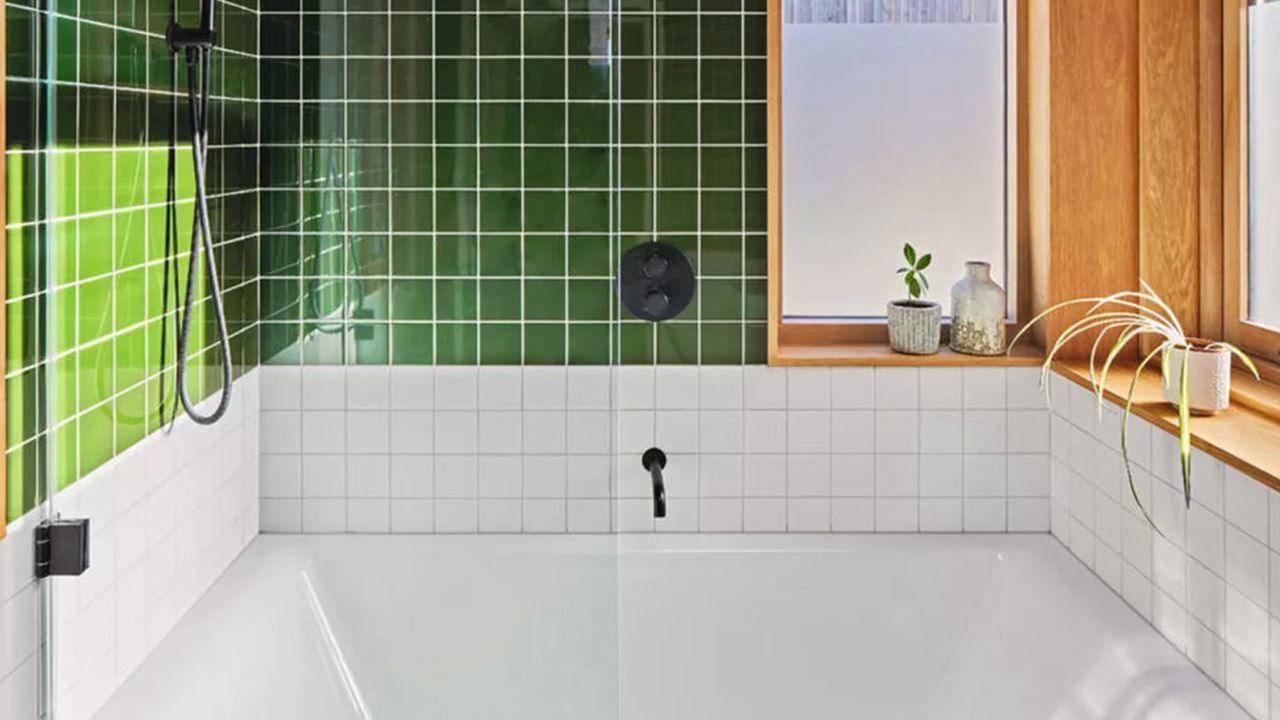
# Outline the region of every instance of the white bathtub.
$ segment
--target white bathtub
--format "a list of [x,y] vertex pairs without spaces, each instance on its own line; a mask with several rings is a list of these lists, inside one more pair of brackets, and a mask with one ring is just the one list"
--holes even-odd
[[260,537],[103,709],[100,720],[346,719],[663,720],[909,719],[1246,718],[1245,713],[1048,536],[704,536]]

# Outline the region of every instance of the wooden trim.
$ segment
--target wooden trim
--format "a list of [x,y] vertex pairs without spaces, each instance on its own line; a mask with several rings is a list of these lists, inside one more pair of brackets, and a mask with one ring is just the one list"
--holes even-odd
[[1198,334],[1204,337],[1223,337],[1223,115],[1223,33],[1221,0],[1199,0],[1199,60],[1198,64],[1199,144],[1199,191],[1200,318]]
[[934,355],[908,355],[895,352],[885,343],[864,343],[848,342],[835,344],[790,342],[781,347],[778,356],[773,364],[784,366],[913,366],[926,367],[987,366],[1040,366],[1043,362],[1043,354],[1041,350],[1030,345],[1021,345],[1009,354],[993,356],[976,356],[957,353],[944,346]]
[[[830,323],[784,322],[782,306],[782,83],[782,0],[767,0],[767,178],[768,238],[767,243],[768,361],[771,365],[792,364],[797,353],[812,359],[818,348],[832,348],[831,364],[847,364],[848,356],[881,357],[881,353],[867,351],[866,345],[888,345],[887,325],[883,322],[836,322]],[[1032,259],[1030,199],[1031,154],[1028,150],[1031,85],[1028,78],[1031,66],[1028,58],[1030,29],[1028,6],[1033,0],[1008,0],[1008,36],[1013,43],[1014,53],[1008,69],[1009,115],[1013,125],[1008,140],[1010,199],[1008,219],[1013,235],[1014,293],[1012,305],[1018,322],[1029,320],[1036,306],[1031,296],[1035,281]],[[964,364],[949,360],[937,363],[925,356],[904,355],[893,361],[875,364]],[[960,355],[978,365],[992,361]],[[1011,324],[1011,335],[1021,327]],[[947,329],[944,324],[943,339],[945,344]]]
[[1247,144],[1248,102],[1247,92],[1248,82],[1247,47],[1245,37],[1248,0],[1222,0],[1222,105],[1223,127],[1222,145],[1223,209],[1222,231],[1223,245],[1223,337],[1239,346],[1272,362],[1280,361],[1280,332],[1247,321],[1248,235],[1248,148]]
[[[7,500],[7,457],[5,453],[7,440],[7,410],[6,383],[3,379],[4,373],[0,371],[0,407],[5,411],[0,414],[0,539],[4,539],[6,532]],[[7,189],[6,185],[7,171],[5,152],[8,146],[6,121],[7,115],[7,105],[4,85],[0,84],[0,220],[7,225]],[[7,253],[7,231],[0,235],[0,299],[7,298],[7,273],[6,269]],[[0,79],[7,76],[6,58],[7,54],[6,43],[7,31],[4,6],[0,4]],[[7,312],[0,314],[0,368],[6,368],[7,352],[7,331],[6,324]]]
[[[1254,478],[1271,488],[1280,491],[1280,455],[1275,451],[1280,445],[1280,420],[1246,402],[1236,402],[1225,411],[1212,417],[1193,417],[1191,427],[1193,445],[1230,466]],[[1162,431],[1177,435],[1177,415],[1173,407],[1163,400],[1159,372],[1148,370],[1139,381],[1132,409],[1133,414],[1149,422]],[[1109,375],[1104,392],[1106,399],[1117,405],[1123,405],[1132,379],[1132,372],[1114,372]],[[1054,368],[1060,374],[1087,389],[1091,388],[1087,362],[1055,362]],[[1280,393],[1272,389],[1270,398],[1280,404]],[[1248,381],[1233,378],[1233,383]],[[1237,397],[1233,388],[1233,400]]]

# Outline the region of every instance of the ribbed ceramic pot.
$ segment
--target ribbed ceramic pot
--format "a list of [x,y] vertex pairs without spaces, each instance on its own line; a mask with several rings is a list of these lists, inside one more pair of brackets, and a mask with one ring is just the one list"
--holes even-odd
[[922,355],[935,354],[940,346],[941,306],[936,302],[916,300],[901,300],[888,303],[887,307],[888,329],[891,348],[896,352],[907,354]]
[[[1188,373],[1188,395],[1190,412],[1199,415],[1211,415],[1226,409],[1229,405],[1230,397],[1231,353],[1224,348],[1204,349],[1208,341],[1194,340],[1187,363]],[[1184,357],[1188,351],[1183,348],[1170,349],[1164,381],[1163,395],[1165,400],[1176,407],[1178,406]]]
[[966,262],[966,273],[953,287],[951,292],[952,322],[950,340],[950,347],[957,352],[968,354],[989,356],[1003,354],[1006,349],[1005,322],[1006,318],[1006,295],[1003,289],[991,279],[990,263],[979,261]]

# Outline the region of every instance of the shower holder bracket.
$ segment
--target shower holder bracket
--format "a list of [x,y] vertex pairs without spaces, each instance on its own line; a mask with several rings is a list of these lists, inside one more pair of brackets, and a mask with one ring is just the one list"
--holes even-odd
[[64,519],[60,518],[52,521],[46,520],[37,525],[34,532],[35,544],[35,575],[38,579],[53,576],[79,576],[89,568],[89,518]]

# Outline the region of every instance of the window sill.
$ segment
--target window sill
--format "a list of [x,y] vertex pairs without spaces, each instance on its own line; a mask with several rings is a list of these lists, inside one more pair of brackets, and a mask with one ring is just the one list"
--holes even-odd
[[781,366],[1003,366],[1039,366],[1043,361],[1043,351],[1027,344],[1016,348],[1013,354],[986,357],[957,353],[944,346],[940,348],[938,353],[931,355],[909,355],[894,352],[887,343],[857,343],[811,344],[788,343],[779,345],[770,359],[770,365]]
[[[1232,406],[1216,416],[1193,417],[1191,425],[1192,442],[1194,446],[1273,489],[1280,491],[1280,386],[1258,381],[1237,372],[1232,379]],[[1176,410],[1163,400],[1159,371],[1147,370],[1139,381],[1132,406],[1132,413],[1174,436],[1179,432]],[[1131,371],[1109,373],[1104,393],[1106,399],[1123,407],[1132,377]],[[1091,388],[1088,363],[1081,361],[1059,361],[1054,363],[1054,371],[1085,388]]]

